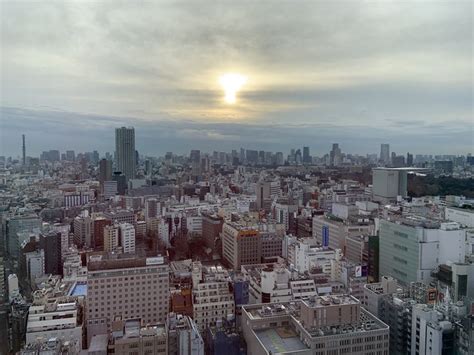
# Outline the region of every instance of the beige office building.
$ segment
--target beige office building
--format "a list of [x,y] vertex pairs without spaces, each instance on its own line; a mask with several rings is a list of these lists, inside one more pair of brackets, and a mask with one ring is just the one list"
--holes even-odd
[[253,264],[259,264],[261,261],[261,249],[260,234],[258,230],[252,226],[248,227],[243,224],[228,222],[223,224],[223,232],[222,251],[224,260],[229,266],[235,270],[240,270],[240,265]]
[[105,254],[89,256],[87,281],[88,293],[88,301],[86,314],[88,337],[88,343],[93,335],[103,334],[111,330],[112,322],[118,318],[125,320],[140,318],[144,324],[154,324],[160,322],[165,322],[169,309],[169,266],[164,257],[131,257],[124,254],[112,254]]

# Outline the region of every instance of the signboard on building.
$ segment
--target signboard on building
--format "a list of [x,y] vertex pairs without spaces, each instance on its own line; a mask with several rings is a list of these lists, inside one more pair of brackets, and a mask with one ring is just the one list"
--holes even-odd
[[323,225],[322,228],[322,244],[323,248],[327,249],[329,245],[329,228],[327,225]]
[[159,257],[150,257],[146,258],[146,265],[160,265],[164,263],[164,258],[161,256],[157,256]]

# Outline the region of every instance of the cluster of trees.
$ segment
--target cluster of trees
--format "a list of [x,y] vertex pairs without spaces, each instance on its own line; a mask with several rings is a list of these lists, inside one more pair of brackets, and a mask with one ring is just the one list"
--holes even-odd
[[437,178],[431,175],[424,176],[420,176],[412,174],[408,174],[408,195],[412,197],[420,197],[426,195],[430,195],[434,196],[438,195],[442,196],[449,195],[461,195],[470,198],[474,198],[474,179],[460,179],[452,177],[444,176]]

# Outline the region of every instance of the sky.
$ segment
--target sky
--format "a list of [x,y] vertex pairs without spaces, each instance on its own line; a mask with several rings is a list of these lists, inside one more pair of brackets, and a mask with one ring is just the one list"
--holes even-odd
[[[1,38],[0,155],[17,156],[21,153],[21,134],[27,134],[27,155],[33,156],[50,149],[85,151],[114,152],[114,127],[135,126],[137,150],[142,154],[161,155],[168,151],[187,153],[192,149],[227,151],[241,148],[281,151],[309,146],[314,156],[328,153],[333,142],[338,142],[344,153],[380,153],[380,143],[389,143],[396,153],[461,154],[474,153],[473,64],[473,1],[238,1],[157,1],[153,2],[104,0],[99,2],[51,1],[0,1]],[[248,78],[233,105],[226,103],[218,78],[225,73],[239,73]]]

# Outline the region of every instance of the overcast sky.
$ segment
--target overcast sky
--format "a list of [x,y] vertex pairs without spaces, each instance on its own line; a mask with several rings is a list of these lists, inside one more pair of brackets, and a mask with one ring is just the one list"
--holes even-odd
[[[185,153],[194,148],[210,151],[237,149],[241,147],[287,152],[292,147],[310,146],[313,154],[322,155],[329,152],[331,142],[339,142],[343,152],[359,153],[380,152],[380,143],[389,143],[396,152],[464,154],[474,151],[473,110],[473,1],[248,1],[170,1],[142,2],[113,0],[97,2],[49,1],[0,1],[1,40],[0,155],[20,155],[22,133],[27,135],[27,153],[31,155],[50,149],[112,152],[114,148],[114,128],[123,125],[136,127],[137,150],[145,154],[161,154],[167,151]],[[218,77],[226,72],[238,72],[248,77],[235,105],[225,104]]]

